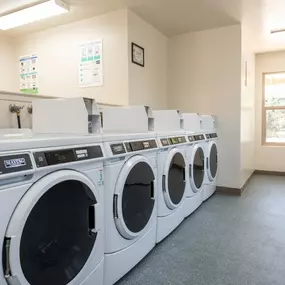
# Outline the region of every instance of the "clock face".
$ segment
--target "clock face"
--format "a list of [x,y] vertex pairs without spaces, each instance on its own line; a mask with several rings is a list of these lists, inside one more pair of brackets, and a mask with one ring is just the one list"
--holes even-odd
[[134,44],[132,44],[132,60],[133,62],[138,64],[142,66],[144,66],[144,49]]

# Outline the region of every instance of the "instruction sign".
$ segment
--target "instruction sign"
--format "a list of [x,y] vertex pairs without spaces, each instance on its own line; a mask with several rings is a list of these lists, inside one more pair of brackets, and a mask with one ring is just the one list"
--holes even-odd
[[20,57],[19,61],[20,81],[20,91],[24,93],[33,94],[38,94],[38,59],[37,55],[33,54],[33,55],[24,56]]
[[103,61],[102,54],[103,42],[101,38],[97,40],[80,45],[80,51],[79,74],[79,87],[103,86]]

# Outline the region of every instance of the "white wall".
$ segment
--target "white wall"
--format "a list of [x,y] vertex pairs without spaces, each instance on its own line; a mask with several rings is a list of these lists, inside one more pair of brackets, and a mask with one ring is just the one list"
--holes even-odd
[[266,146],[262,145],[262,94],[263,90],[262,81],[262,74],[269,72],[285,72],[285,50],[280,52],[276,52],[261,54],[256,55],[256,111],[255,122],[256,126],[255,139],[255,168],[259,170],[278,171],[285,172],[285,165],[284,161],[285,155],[285,146]]
[[168,92],[170,108],[179,108],[184,112],[191,112],[210,113],[217,116],[218,126],[220,136],[219,149],[220,165],[218,185],[236,188],[240,187],[241,165],[241,147],[240,143],[241,105],[241,27],[237,25],[216,29],[186,34],[174,37],[170,41],[168,56],[169,60]]
[[18,74],[19,74],[17,61],[15,60],[16,58],[16,54],[15,47],[10,39],[3,36],[0,36],[0,86],[0,90],[11,91],[9,92],[14,92],[18,91],[20,86],[19,81]]
[[[39,56],[39,92],[44,95],[70,97],[79,96],[93,97],[100,102],[112,104],[129,104],[128,91],[128,49],[127,45],[128,41],[127,28],[127,10],[123,9],[100,16],[49,29],[44,31],[32,34],[15,40],[15,46],[17,46],[17,57],[28,54],[35,53]],[[104,76],[104,86],[100,87],[78,88],[78,73],[79,45],[98,38],[103,38]]]
[[[168,105],[167,98],[167,56],[168,38],[159,32],[154,28],[131,11],[128,11],[128,30],[129,52],[129,101],[130,105],[148,105],[155,109],[166,109]],[[145,66],[144,68],[134,64],[131,61],[131,43],[133,42],[145,48]]]
[[[251,53],[247,53],[243,47],[242,65],[241,86],[241,174],[240,187],[242,187],[253,172],[254,170],[254,163],[255,141],[255,55]],[[246,61],[247,63],[247,84],[245,83],[246,77]]]

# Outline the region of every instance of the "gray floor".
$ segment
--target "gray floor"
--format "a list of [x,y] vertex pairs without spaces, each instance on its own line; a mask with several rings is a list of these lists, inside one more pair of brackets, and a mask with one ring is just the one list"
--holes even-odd
[[205,203],[193,214],[187,219],[166,239],[161,243],[139,264],[117,284],[122,285],[150,284],[155,285],[169,284],[178,285],[182,284],[205,285],[243,285],[247,284],[254,285],[285,284],[285,177],[263,176],[253,176],[246,192],[242,197],[235,197],[215,195]]

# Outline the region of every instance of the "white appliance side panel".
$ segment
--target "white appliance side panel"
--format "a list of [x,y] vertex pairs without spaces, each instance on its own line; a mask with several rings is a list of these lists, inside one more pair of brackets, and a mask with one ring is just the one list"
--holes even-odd
[[72,134],[88,134],[88,114],[84,103],[82,98],[72,98],[68,99],[51,99],[33,100],[33,130],[35,133]]
[[[14,188],[5,189],[1,189],[0,192],[0,214],[1,218],[0,229],[0,244],[3,245],[4,241],[5,234],[11,217],[18,203],[27,190],[30,188],[31,184],[26,184],[26,185],[14,187]],[[1,257],[0,262],[0,284],[6,284],[6,280],[4,278],[2,259]],[[0,256],[2,256],[3,252],[3,248],[4,247],[0,246]]]
[[126,106],[128,107],[107,108],[103,108],[103,132],[110,133],[110,132],[119,133],[144,133],[149,131],[148,124],[148,116],[147,111],[145,106]]

